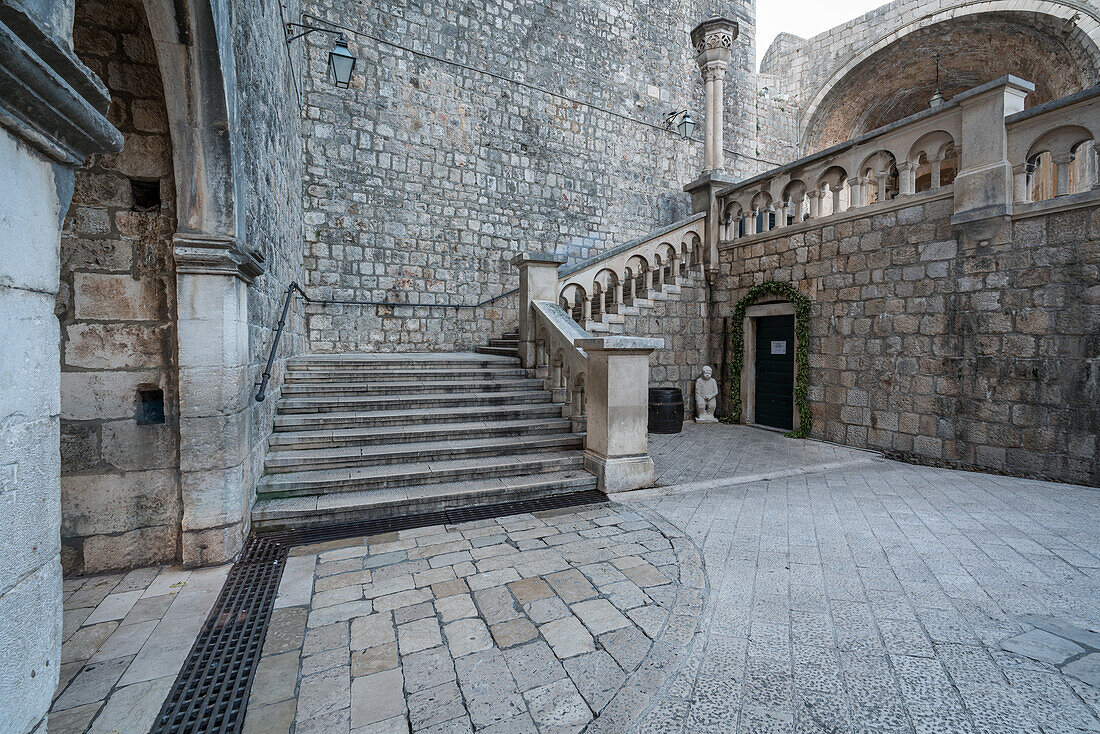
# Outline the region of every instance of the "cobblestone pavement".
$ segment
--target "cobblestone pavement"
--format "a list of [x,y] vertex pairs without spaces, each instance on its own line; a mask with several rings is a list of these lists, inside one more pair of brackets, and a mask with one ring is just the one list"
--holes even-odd
[[699,425],[687,422],[679,434],[649,434],[649,452],[655,462],[656,487],[674,487],[678,490],[725,485],[732,479],[747,481],[838,468],[873,461],[877,454],[818,441],[786,438],[779,432],[742,425],[706,424]]
[[313,732],[489,732],[514,734],[581,731],[599,712],[617,722],[630,722],[682,663],[707,593],[700,555],[671,524],[624,507],[609,504],[589,509],[527,514],[450,526],[438,526],[295,549],[287,564],[248,707],[245,732]]
[[[249,702],[245,731],[275,733],[484,732],[786,733],[1029,734],[1100,732],[1100,492],[1094,489],[875,461],[833,470],[677,493],[666,497],[428,528],[296,548],[287,563]],[[225,568],[194,572],[158,568],[67,581],[62,681],[50,720],[50,732],[144,731],[151,722],[225,576]]]
[[706,611],[685,665],[635,730],[646,732],[866,732],[1022,734],[1099,731],[1100,691],[1079,678],[1099,684],[1095,650],[1099,646],[1100,602],[1100,492],[1094,489],[877,461],[873,465],[669,497],[644,503],[678,526],[701,547],[710,584]]
[[222,567],[191,571],[176,568],[150,567],[123,573],[65,579],[63,584],[64,604],[60,681],[48,719],[49,734],[148,732],[225,580],[229,566]]

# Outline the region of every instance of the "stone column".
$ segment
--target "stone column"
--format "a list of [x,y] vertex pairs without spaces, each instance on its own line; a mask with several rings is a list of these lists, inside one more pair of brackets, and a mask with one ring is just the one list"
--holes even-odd
[[888,171],[881,171],[876,174],[878,191],[877,202],[885,202],[888,198],[888,183],[889,175]]
[[897,166],[899,174],[899,195],[903,196],[915,193],[915,172],[916,166],[912,163],[906,161],[898,164]]
[[593,296],[588,294],[582,295],[582,318],[583,322],[591,321],[593,317]]
[[45,718],[59,680],[62,634],[62,606],[60,454],[60,331],[54,309],[59,288],[61,224],[68,209],[74,186],[74,171],[90,154],[122,150],[123,137],[105,117],[110,98],[106,88],[72,52],[72,2],[40,0],[28,3],[5,3],[0,29],[0,76],[5,80],[0,100],[0,662],[0,731],[46,733]]
[[671,261],[671,268],[668,280],[669,284],[675,284],[680,273],[681,262],[680,258],[677,254],[673,254]]
[[936,155],[930,159],[931,171],[931,181],[930,185],[933,190],[941,186],[941,172],[942,162],[944,159],[942,155]]
[[[863,179],[856,177],[847,179],[850,189],[849,208],[861,207],[865,205],[863,194]],[[838,209],[834,198],[834,212]]]
[[647,267],[644,272],[644,289],[645,293],[643,297],[648,299],[654,287],[654,268],[650,267]]
[[647,455],[649,364],[651,351],[664,347],[664,339],[612,336],[576,339],[575,346],[587,352],[587,433],[585,441],[585,468],[597,475],[599,489],[607,494],[646,487],[653,483],[654,469],[652,459]]
[[1024,203],[1031,201],[1028,166],[1027,162],[1013,166],[1012,170],[1013,174],[1013,198],[1015,202]]
[[810,219],[814,219],[820,217],[820,206],[823,193],[820,189],[808,192],[809,210],[808,214]]
[[723,138],[724,134],[724,77],[731,57],[733,42],[737,37],[739,29],[735,21],[716,16],[703,21],[691,31],[691,41],[696,53],[696,61],[701,71],[705,87],[704,173],[722,170],[724,166]]
[[519,357],[524,367],[534,367],[536,358],[534,329],[531,317],[531,304],[535,301],[547,301],[558,303],[558,267],[566,261],[566,256],[549,253],[523,253],[511,258],[511,264],[519,269],[518,317],[519,321]]
[[1100,141],[1096,141],[1092,148],[1092,183],[1091,188],[1094,190],[1100,189]]
[[1070,167],[1073,161],[1073,155],[1068,152],[1052,155],[1052,163],[1054,167],[1056,182],[1056,196],[1063,196],[1071,193],[1069,186],[1070,171]]
[[614,297],[613,295],[614,302],[610,311],[615,313],[619,312],[624,304],[623,301],[623,286],[622,281],[617,280],[614,285]]
[[832,214],[841,213],[841,189],[839,185],[831,191],[832,200]]

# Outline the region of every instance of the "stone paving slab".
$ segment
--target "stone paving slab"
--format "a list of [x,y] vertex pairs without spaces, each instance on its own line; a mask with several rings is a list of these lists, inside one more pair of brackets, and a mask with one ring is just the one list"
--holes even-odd
[[655,463],[655,488],[641,491],[637,496],[648,494],[654,496],[683,491],[716,489],[736,483],[778,478],[815,471],[836,470],[874,461],[880,454],[813,440],[785,438],[781,432],[744,425],[702,424],[687,422],[679,434],[649,434],[649,452]]
[[192,571],[176,567],[148,567],[127,572],[65,579],[63,583],[64,619],[60,680],[48,719],[49,734],[79,734],[85,732],[148,732],[221,589],[230,567],[226,566]]
[[648,512],[609,505],[535,513],[344,540],[295,549],[283,578],[248,707],[245,732],[358,732],[579,732],[605,709],[616,708],[625,722],[641,712],[628,702],[652,695],[671,675],[678,659],[675,652],[688,644],[707,592],[699,551],[675,527]]
[[1097,665],[1086,647],[1100,627],[1100,494],[1095,489],[878,461],[872,464],[630,503],[664,515],[700,547],[710,581],[706,609],[675,684],[661,691],[631,732],[980,732],[984,734],[1100,731],[1100,691],[1088,682]]

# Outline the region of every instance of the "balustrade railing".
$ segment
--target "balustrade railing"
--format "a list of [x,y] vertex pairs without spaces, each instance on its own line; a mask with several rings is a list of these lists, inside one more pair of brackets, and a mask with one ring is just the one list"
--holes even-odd
[[635,299],[646,299],[654,292],[664,290],[667,286],[679,284],[682,278],[694,273],[702,277],[704,265],[704,239],[705,213],[699,213],[678,221],[651,234],[632,240],[590,259],[580,262],[560,272],[558,282],[558,302],[578,323],[610,321],[609,315],[622,313],[625,308],[635,305]]
[[631,337],[594,337],[581,327],[557,301],[559,290],[558,268],[565,257],[548,254],[522,254],[511,261],[520,270],[519,337],[519,356],[524,366],[533,370],[553,392],[554,400],[563,404],[563,416],[572,418],[574,430],[585,432],[585,467],[596,475],[600,489],[610,493],[649,486],[653,480],[653,463],[647,453],[649,359],[652,351],[663,347],[663,340]]
[[1024,100],[1034,86],[1019,78],[1005,77],[962,93],[949,101],[717,192],[719,240],[728,242],[926,192],[953,187],[956,219],[965,220],[1012,212],[1012,205],[1100,189],[1097,145],[1100,140],[1100,86],[1024,111]]

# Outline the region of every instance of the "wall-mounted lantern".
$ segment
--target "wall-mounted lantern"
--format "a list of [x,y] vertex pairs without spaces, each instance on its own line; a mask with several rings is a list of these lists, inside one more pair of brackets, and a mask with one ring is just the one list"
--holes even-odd
[[329,69],[334,83],[337,87],[345,89],[349,88],[351,78],[357,59],[350,51],[347,42],[341,34],[335,41],[335,46],[329,54]]
[[665,125],[666,130],[675,130],[683,140],[691,140],[696,124],[687,109],[670,113],[666,116]]
[[[328,69],[329,75],[335,86],[345,89],[349,88],[353,71],[356,65],[357,58],[350,50],[346,39],[342,32],[338,30],[292,22],[287,22],[285,28],[288,44],[313,32],[320,32],[336,36],[333,49],[329,52],[328,63]],[[300,32],[294,33],[295,28],[305,29]],[[312,19],[314,16],[304,16]]]

